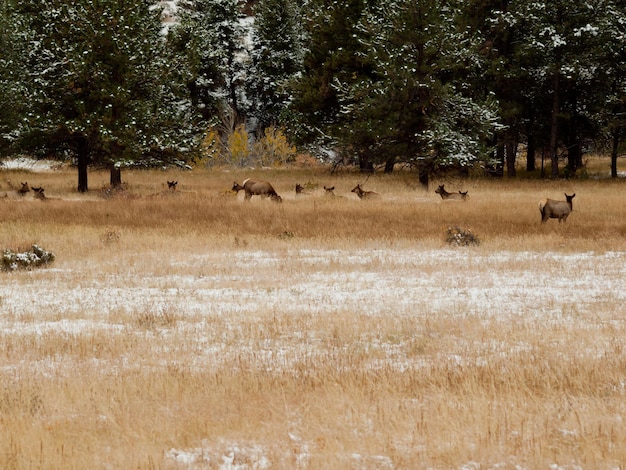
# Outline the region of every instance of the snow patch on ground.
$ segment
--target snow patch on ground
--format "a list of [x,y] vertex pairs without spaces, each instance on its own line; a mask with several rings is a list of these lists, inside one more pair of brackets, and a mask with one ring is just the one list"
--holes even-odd
[[[524,322],[530,328],[575,324],[592,332],[601,325],[622,322],[624,311],[615,311],[615,306],[625,306],[626,253],[489,252],[478,249],[313,249],[210,251],[181,258],[180,254],[136,253],[127,257],[154,258],[154,266],[169,267],[145,273],[150,262],[120,264],[115,260],[95,274],[90,264],[56,262],[55,268],[3,273],[0,288],[0,333],[5,335],[94,334],[100,331],[121,335],[134,334],[133,328],[120,319],[174,313],[175,321],[143,333],[161,338],[184,332],[185,345],[195,352],[187,367],[202,369],[221,366],[235,347],[239,358],[251,358],[251,364],[260,370],[293,371],[296,365],[321,356],[328,360],[340,359],[345,350],[324,348],[315,330],[290,331],[288,336],[247,338],[239,318],[269,318],[274,312],[283,317],[303,318],[357,312],[364,316],[413,319],[444,314],[461,318],[473,317],[486,322]],[[296,467],[306,468],[320,443],[308,442],[289,434],[289,456],[280,448],[256,442],[207,443],[197,448],[171,449],[165,455],[173,463],[187,468],[262,469],[281,464],[271,459],[291,458]],[[382,352],[364,366],[401,371],[430,366],[428,354],[406,355],[406,337],[391,341],[371,331],[358,338],[359,347]],[[487,342],[476,347],[480,354],[466,358],[454,350],[436,353],[454,366],[526,350],[530,345],[516,343],[494,344]],[[120,368],[169,367],[174,362],[155,356],[143,363],[138,357],[107,364],[106,359],[94,359],[96,368],[104,374],[117,374]],[[339,456],[348,468],[394,468],[387,456],[348,454]],[[73,364],[61,355],[27,365],[43,375],[73,374]],[[211,323],[218,319],[227,325],[222,338],[214,336]],[[575,354],[597,354],[597,351],[579,351]],[[471,461],[464,468],[477,468]]]

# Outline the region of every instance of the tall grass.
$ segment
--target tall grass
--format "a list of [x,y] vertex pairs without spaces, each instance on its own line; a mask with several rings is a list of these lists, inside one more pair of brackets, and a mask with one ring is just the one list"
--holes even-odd
[[[444,249],[447,226],[469,227],[482,244],[468,250],[458,249],[458,258],[442,259],[439,265],[407,265],[406,275],[448,278],[450,273],[467,272],[453,278],[462,290],[485,278],[515,275],[518,272],[554,273],[575,282],[577,273],[562,273],[539,256],[508,266],[485,256],[500,251],[554,253],[626,251],[626,213],[623,180],[493,181],[484,179],[437,181],[428,192],[417,187],[409,174],[370,176],[364,187],[382,193],[382,201],[360,201],[350,190],[364,180],[358,173],[332,174],[312,169],[250,171],[194,170],[193,172],[126,171],[127,193],[106,199],[74,192],[75,174],[70,169],[46,173],[10,172],[11,180],[44,186],[50,202],[31,198],[0,200],[0,248],[28,247],[34,243],[55,252],[53,268],[0,275],[7,289],[0,295],[0,468],[618,468],[626,462],[625,406],[626,329],[620,297],[606,291],[587,305],[573,304],[564,296],[552,309],[555,316],[535,315],[531,304],[517,317],[499,315],[500,306],[467,313],[460,298],[457,312],[418,304],[374,315],[345,305],[300,305],[296,288],[290,309],[241,301],[239,311],[222,311],[219,305],[207,305],[202,312],[187,309],[189,295],[202,296],[201,289],[283,290],[313,275],[347,275],[359,269],[381,274],[390,268],[383,255],[366,265],[332,258],[346,249],[355,253],[396,248]],[[252,176],[270,180],[285,201],[281,204],[254,198],[249,204],[229,192],[233,182]],[[554,220],[542,225],[537,204],[542,197],[561,198],[576,191],[573,211],[565,225]],[[156,297],[137,301],[115,297],[122,286],[131,292],[145,287],[171,292],[165,303]],[[11,295],[48,295],[47,309],[14,310]],[[437,183],[445,183],[448,190],[469,190],[470,201],[444,203],[434,192]],[[328,258],[308,265],[291,257],[292,250],[320,249]],[[312,194],[295,197],[294,184],[311,182]],[[105,186],[107,173],[91,173],[91,188]],[[326,199],[323,184],[335,186],[342,198]],[[168,193],[166,180],[179,180],[179,193]],[[249,261],[274,253],[276,264]],[[620,274],[620,266],[598,266],[595,269]],[[186,279],[192,279],[195,291],[184,290]],[[0,179],[0,195],[10,188]],[[77,291],[94,298],[76,298]]]

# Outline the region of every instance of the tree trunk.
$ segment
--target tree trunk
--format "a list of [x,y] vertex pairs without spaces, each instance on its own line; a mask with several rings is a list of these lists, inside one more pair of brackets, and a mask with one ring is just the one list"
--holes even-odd
[[121,186],[122,183],[121,178],[121,168],[120,168],[113,165],[110,168],[110,186],[113,187],[117,187]]
[[496,149],[496,153],[497,165],[494,175],[499,177],[503,177],[504,173],[505,153],[505,148],[503,144],[498,144]]
[[81,138],[78,144],[77,155],[78,181],[78,186],[77,191],[83,193],[88,191],[88,174],[89,152],[89,146],[87,138]]
[[527,172],[534,172],[536,169],[535,160],[536,148],[533,136],[529,134],[527,145],[527,151],[526,168]]
[[393,172],[395,164],[395,157],[391,157],[386,161],[384,171],[385,174],[390,174]]
[[551,176],[554,180],[559,177],[558,160],[558,117],[560,109],[559,98],[559,75],[558,71],[555,71],[554,81],[553,100],[551,123],[550,148],[551,158]]
[[429,180],[429,173],[428,169],[425,165],[421,165],[418,170],[418,179],[420,183],[424,189],[428,190]]
[[568,176],[572,177],[575,176],[577,169],[582,166],[582,151],[580,143],[577,141],[571,144],[568,149]]
[[507,176],[510,178],[514,178],[516,175],[515,160],[516,162],[516,143],[512,139],[508,139],[506,145],[506,156]]
[[612,136],[613,138],[611,156],[611,178],[617,178],[618,175],[617,168],[618,151],[620,138],[620,132],[619,127],[613,130]]
[[368,159],[369,158],[363,155],[359,157],[359,164],[360,172],[363,173],[372,173],[374,172],[374,168],[373,163]]

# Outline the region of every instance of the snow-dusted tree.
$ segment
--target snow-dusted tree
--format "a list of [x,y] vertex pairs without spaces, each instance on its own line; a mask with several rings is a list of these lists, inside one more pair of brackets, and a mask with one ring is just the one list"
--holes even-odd
[[249,117],[255,118],[261,131],[270,125],[278,123],[281,114],[292,98],[287,83],[301,70],[303,52],[301,26],[299,20],[299,6],[291,0],[260,0],[254,11],[255,15],[252,27],[252,43],[250,67],[247,82],[247,94],[250,104]]
[[21,98],[24,92],[23,67],[25,52],[24,46],[26,42],[25,30],[20,23],[20,17],[15,15],[12,7],[15,3],[14,0],[7,0],[0,5],[0,154],[9,153],[13,150],[13,144],[18,135],[21,115],[25,112],[25,102]]
[[626,49],[624,45],[626,41],[626,3],[622,0],[604,2],[601,11],[601,16],[595,24],[597,28],[596,53],[594,59],[598,61],[597,78],[594,83],[603,87],[602,91],[596,95],[601,108],[595,117],[609,137],[611,158],[611,175],[614,179],[618,176],[617,165],[617,160],[626,135]]
[[302,8],[306,50],[304,56],[302,73],[291,85],[293,100],[289,107],[291,121],[289,129],[298,144],[311,145],[339,150],[345,156],[356,159],[363,170],[371,172],[372,162],[368,160],[368,155],[351,151],[341,134],[346,127],[344,121],[350,118],[340,112],[338,83],[345,87],[356,83],[371,72],[370,60],[362,43],[359,39],[361,33],[357,28],[368,4],[375,4],[377,0],[348,0],[341,2],[333,0],[309,0]]
[[[609,92],[604,59],[607,44],[615,44],[623,48],[623,28],[624,14],[623,1],[604,0],[597,2],[582,0],[552,0],[541,2],[522,0],[515,2],[503,2],[505,8],[495,9],[489,20],[498,35],[509,35],[511,48],[505,54],[500,54],[501,66],[495,76],[502,86],[494,91],[498,96],[517,96],[518,100],[507,103],[507,110],[517,105],[520,111],[516,118],[507,123],[511,127],[526,128],[528,141],[534,148],[536,134],[547,141],[540,144],[550,148],[552,177],[559,177],[559,157],[561,149],[566,149],[568,160],[567,170],[569,174],[575,173],[582,163],[583,148],[586,140],[591,140],[598,135],[598,123],[593,117],[604,104],[603,97]],[[518,93],[512,95],[511,91],[516,84],[521,85]],[[523,126],[518,119],[527,120]]]
[[453,2],[438,0],[413,1],[409,0],[395,0],[372,9],[362,23],[364,48],[369,54],[373,72],[356,83],[334,83],[339,92],[341,115],[349,117],[344,126],[345,145],[351,145],[368,154],[373,161],[390,164],[390,156],[416,166],[422,184],[427,185],[430,175],[442,167],[468,167],[485,155],[485,142],[498,126],[497,106],[494,100],[477,101],[466,78],[477,66],[476,45],[464,30],[458,31]]
[[243,42],[244,30],[240,22],[241,5],[239,0],[180,0],[177,7],[178,23],[169,30],[169,41],[172,48],[179,53],[186,55],[188,64],[186,83],[190,91],[194,106],[199,110],[206,121],[212,121],[228,107],[237,115],[241,110],[241,96],[244,78],[244,65],[241,59],[245,51]]
[[190,149],[194,138],[189,104],[175,78],[176,62],[168,56],[158,10],[152,7],[152,0],[77,0],[70,2],[59,0],[22,0],[17,7],[34,36],[28,45],[28,94],[23,98],[29,102],[31,110],[24,122],[21,142],[23,147],[43,152],[70,153],[76,160],[78,168],[78,191],[88,191],[87,169],[90,164],[109,166],[113,182],[119,182],[119,169],[126,165],[145,164],[179,158],[182,151]]

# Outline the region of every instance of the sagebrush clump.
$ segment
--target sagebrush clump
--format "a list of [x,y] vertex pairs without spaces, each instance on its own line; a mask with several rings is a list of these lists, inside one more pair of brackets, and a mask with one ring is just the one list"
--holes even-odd
[[30,251],[17,252],[7,249],[3,250],[1,269],[5,271],[13,271],[19,269],[30,269],[30,268],[43,266],[53,262],[55,258],[54,254],[36,245],[32,245]]
[[468,246],[473,245],[478,246],[480,242],[479,238],[468,229],[464,229],[455,225],[454,227],[448,227],[446,231],[446,236],[445,241],[449,244],[460,246]]

